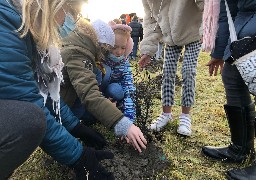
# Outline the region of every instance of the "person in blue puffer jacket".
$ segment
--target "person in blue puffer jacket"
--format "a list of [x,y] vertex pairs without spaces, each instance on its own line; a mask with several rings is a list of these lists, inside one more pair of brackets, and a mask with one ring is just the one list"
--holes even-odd
[[[230,145],[226,147],[218,147],[206,146],[202,148],[202,152],[207,156],[220,161],[225,162],[240,163],[249,159],[251,160],[255,158],[254,140],[255,132],[255,106],[251,98],[248,88],[244,82],[236,66],[231,64],[233,61],[230,50],[229,28],[226,8],[225,4],[225,0],[221,0],[219,5],[220,9],[219,19],[218,23],[219,27],[215,41],[215,48],[211,54],[212,59],[208,63],[210,76],[211,74],[217,75],[218,69],[220,69],[225,90],[227,103],[224,107],[230,129],[231,139]],[[255,28],[256,28],[256,0],[227,0],[227,4],[230,10],[230,13],[234,21],[235,30],[238,40],[248,36],[255,36],[256,34]],[[256,175],[256,166],[255,165],[242,169],[231,170],[227,172],[227,179],[255,179]]]
[[[39,144],[42,149],[60,163],[64,164],[74,169],[78,179],[86,179],[86,175],[89,171],[89,179],[114,179],[113,174],[106,171],[99,163],[100,160],[114,157],[111,152],[99,150],[83,145],[77,138],[98,148],[102,148],[106,143],[104,138],[97,132],[81,124],[65,103],[60,100],[59,93],[59,86],[62,79],[62,75],[61,70],[63,65],[58,47],[60,41],[58,32],[64,32],[65,29],[75,26],[75,19],[83,2],[82,0],[46,0],[42,1],[30,0],[0,0],[0,77],[1,81],[0,86],[0,100],[1,106],[0,110],[1,114],[0,123],[0,136],[3,132],[7,133],[0,137],[0,179],[8,178],[11,174],[29,155]],[[29,122],[27,114],[36,113],[38,114],[30,117],[33,119]],[[20,119],[15,125],[13,119]],[[52,110],[47,104],[54,105]],[[36,127],[33,125],[32,120],[39,122],[35,123]],[[28,131],[33,132],[30,137]],[[23,130],[19,130],[23,127],[28,127]],[[11,108],[11,102],[15,107]],[[48,9],[48,11],[43,11],[42,9]],[[58,117],[56,119],[52,112]],[[9,131],[4,130],[9,127]],[[49,99],[52,103],[47,102]],[[11,124],[14,128],[10,128]],[[6,121],[7,118],[11,120]]]

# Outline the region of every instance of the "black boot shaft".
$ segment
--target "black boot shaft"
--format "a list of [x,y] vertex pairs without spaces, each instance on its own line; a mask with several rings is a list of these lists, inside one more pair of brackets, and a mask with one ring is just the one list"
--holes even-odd
[[244,112],[244,108],[234,106],[224,105],[224,109],[226,114],[230,130],[232,144],[234,144],[238,146],[245,146],[246,144],[246,137],[247,132],[246,119],[246,115]]
[[254,127],[255,109],[253,104],[248,105],[250,106],[244,107],[238,107],[226,105],[224,107],[227,117],[230,129],[231,137],[231,144],[227,147],[220,148],[212,147],[207,146],[202,148],[203,153],[206,155],[215,159],[224,161],[229,162],[235,162],[239,163],[244,161],[250,155],[250,159],[254,159],[254,136],[255,132]]
[[[252,179],[256,179],[256,164],[254,161],[253,165],[244,168],[238,169],[229,170],[226,175],[228,180],[243,180]],[[250,104],[249,106],[245,108],[245,110],[247,117],[248,139],[248,144],[251,143],[251,145],[249,146],[253,147],[254,145],[255,124],[255,106],[254,104]],[[254,159],[254,153],[251,153],[253,157]],[[252,151],[254,152],[254,148]]]
[[250,148],[246,150],[252,151],[251,152],[251,156],[252,154],[254,159],[255,153],[254,146],[255,124],[255,104],[253,103],[252,102],[249,106],[245,107],[245,111],[247,124],[247,148]]
[[245,107],[238,107],[225,105],[224,107],[227,117],[230,129],[231,137],[231,143],[238,147],[240,146],[243,149],[240,149],[238,153],[247,154],[254,152],[254,142],[255,126],[254,122],[255,114],[255,107],[253,103],[251,103],[251,104]]

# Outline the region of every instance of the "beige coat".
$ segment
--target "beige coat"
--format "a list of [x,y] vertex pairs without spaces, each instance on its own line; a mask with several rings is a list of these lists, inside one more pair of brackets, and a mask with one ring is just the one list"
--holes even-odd
[[98,120],[102,123],[109,128],[113,127],[124,115],[111,101],[102,96],[100,91],[98,85],[95,74],[92,72],[95,67],[95,59],[97,59],[99,50],[91,39],[89,35],[84,35],[76,30],[70,33],[70,35],[63,40],[63,45],[61,51],[62,58],[65,65],[63,69],[64,82],[61,86],[61,90],[60,94],[64,101],[71,107],[74,103],[75,99],[78,97],[87,110],[89,112]]
[[[152,56],[156,53],[158,45],[159,40],[163,38],[163,41],[169,45],[173,46],[175,45],[182,46],[198,40],[200,39],[199,30],[201,24],[202,18],[203,4],[203,0],[163,0],[162,9],[161,7],[160,15],[159,13],[160,5],[162,0],[142,0],[144,8],[145,14],[143,23],[144,27],[144,34],[142,42],[140,44],[140,48],[141,54],[146,54]],[[153,16],[151,19],[151,11]],[[157,18],[158,14],[160,18]]]

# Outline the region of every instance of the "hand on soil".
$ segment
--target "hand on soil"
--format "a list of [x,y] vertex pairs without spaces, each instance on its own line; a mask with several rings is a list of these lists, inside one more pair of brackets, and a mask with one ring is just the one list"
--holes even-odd
[[134,125],[132,125],[128,130],[127,136],[126,139],[127,143],[129,143],[133,145],[133,147],[141,153],[142,152],[141,148],[146,149],[146,146],[147,142],[144,136],[139,127],[138,127]]

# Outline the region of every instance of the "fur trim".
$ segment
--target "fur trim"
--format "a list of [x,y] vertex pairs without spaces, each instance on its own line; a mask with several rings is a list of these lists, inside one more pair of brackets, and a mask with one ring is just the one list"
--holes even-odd
[[127,31],[130,31],[131,33],[132,29],[130,26],[123,24],[117,24],[113,21],[110,21],[109,24],[113,30],[120,29]]
[[90,25],[90,22],[83,18],[79,18],[81,19],[76,23],[76,29],[84,35],[88,36],[97,47],[99,46],[98,43],[98,38],[96,33],[92,25],[91,23]]
[[125,55],[124,53],[125,57],[128,57],[131,52],[132,52],[134,43],[132,38],[130,37],[127,42],[125,53]]
[[[143,22],[144,27],[143,30],[143,39],[140,44],[140,54],[146,54],[152,56],[157,52],[158,43],[161,39],[167,44],[171,46],[182,46],[190,43],[196,41],[200,40],[199,31],[202,19],[202,13],[195,2],[195,0],[181,0],[177,1],[169,0],[159,1],[161,0],[142,0],[143,5],[145,14]],[[162,1],[162,8],[161,6],[160,15],[159,11],[161,4]],[[157,28],[155,26],[157,20]],[[159,13],[159,18],[159,20],[157,17]]]

